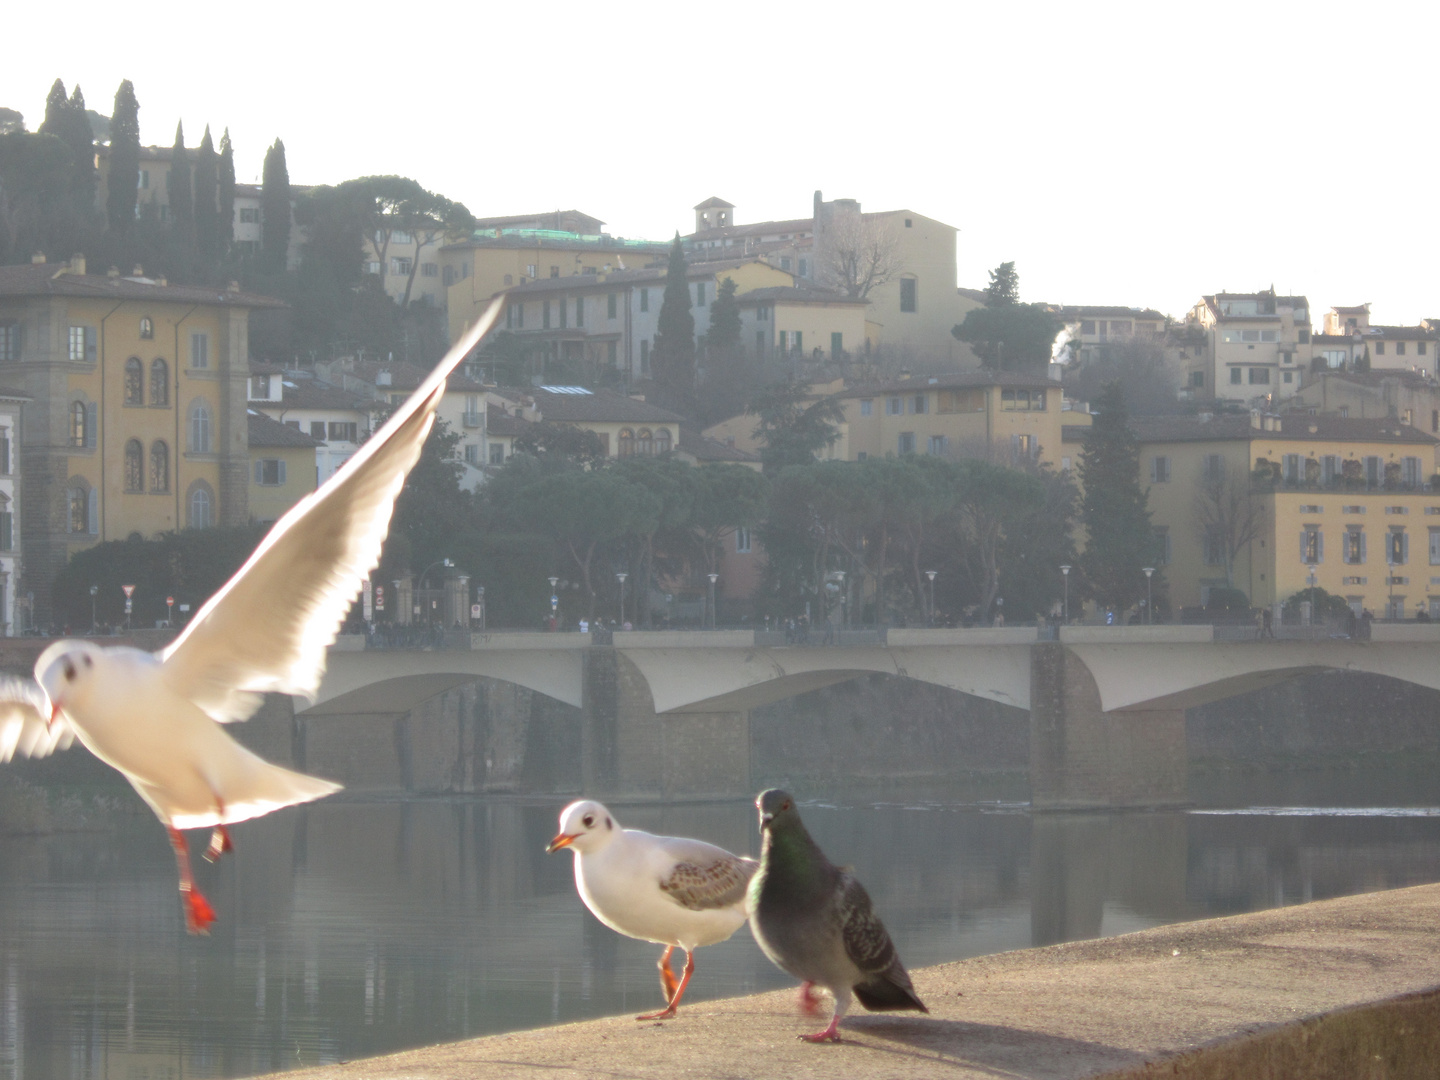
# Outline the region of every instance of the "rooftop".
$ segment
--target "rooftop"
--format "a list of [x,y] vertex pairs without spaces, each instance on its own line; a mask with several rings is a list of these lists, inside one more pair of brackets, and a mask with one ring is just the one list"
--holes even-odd
[[210,304],[250,308],[277,308],[285,306],[282,301],[273,298],[222,288],[170,284],[141,276],[97,275],[73,272],[67,263],[31,263],[11,266],[0,266],[0,297],[60,296],[117,300]]
[[[1329,415],[1288,414],[1269,418],[1275,424],[1272,430],[1254,426],[1251,416],[1217,416],[1207,420],[1199,416],[1167,417],[1131,417],[1130,428],[1140,442],[1283,441],[1382,443],[1433,446],[1440,440],[1417,429],[1392,419],[1361,419]],[[1082,442],[1093,427],[1066,425],[1063,430],[1064,442]]]
[[[835,290],[807,285],[803,286],[774,286],[751,290],[736,297],[736,302],[743,305],[765,302],[800,303],[832,303],[868,306],[869,301],[862,298],[853,298]],[[703,264],[708,268],[714,264]]]
[[537,409],[544,420],[553,422],[684,423],[684,417],[652,404],[606,389],[601,389],[585,393],[558,392],[548,388],[536,388],[532,393]]
[[252,447],[291,448],[313,448],[325,444],[296,428],[276,421],[252,409],[247,411],[248,445]]
[[837,396],[848,398],[898,393],[912,393],[934,390],[980,388],[988,387],[1062,389],[1061,382],[1043,376],[1024,373],[978,369],[931,376],[919,376],[856,386],[847,388]]

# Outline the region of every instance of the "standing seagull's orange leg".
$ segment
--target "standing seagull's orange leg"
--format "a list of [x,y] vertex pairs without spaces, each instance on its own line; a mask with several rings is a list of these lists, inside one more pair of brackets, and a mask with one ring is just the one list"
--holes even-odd
[[678,1006],[694,970],[694,964],[693,953],[687,950],[683,976],[670,999],[667,1008],[658,1012],[637,1016],[636,1020],[666,1019],[674,1017]]
[[179,878],[179,885],[188,933],[194,934],[208,933],[208,927],[217,919],[214,910],[195,886],[192,875],[186,839],[180,831],[167,824],[167,831],[176,856]]

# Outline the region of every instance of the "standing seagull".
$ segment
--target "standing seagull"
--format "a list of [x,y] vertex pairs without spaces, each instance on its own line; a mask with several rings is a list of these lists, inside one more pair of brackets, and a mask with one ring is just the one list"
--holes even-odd
[[326,653],[368,573],[377,565],[395,502],[431,428],[447,376],[493,325],[503,302],[497,299],[394,415],[326,484],[299,502],[276,523],[241,569],[202,607],[181,635],[157,655],[128,647],[103,648],[86,641],[60,641],[43,651],[35,665],[35,681],[0,680],[0,762],[17,753],[39,757],[69,745],[73,734],[98,757],[120,771],[166,827],[175,851],[187,930],[202,934],[215,919],[214,911],[194,885],[183,829],[214,828],[207,855],[212,861],[232,846],[226,826],[335,792],[339,785],[271,765],[236,743],[220,725],[249,718],[269,691],[315,698],[325,669]]
[[[560,831],[547,848],[549,854],[567,846],[573,849],[576,885],[583,901],[602,923],[627,936],[666,945],[658,964],[667,1008],[636,1017],[640,1020],[673,1018],[694,970],[694,949],[727,940],[745,921],[744,903],[747,886],[756,871],[757,861],[698,840],[657,836],[638,830],[622,829],[602,804],[589,800],[572,803],[560,814]],[[677,946],[687,953],[682,979],[677,983],[668,961]]]
[[852,874],[833,865],[809,835],[788,793],[771,788],[757,798],[762,836],[760,866],[749,886],[750,925],[758,945],[777,966],[805,982],[829,989],[834,998],[834,1013],[826,1030],[799,1037],[809,1042],[840,1041],[837,1026],[848,1010],[852,993],[868,1011],[918,1010],[929,1013],[918,997],[883,924],[874,913],[868,893]]

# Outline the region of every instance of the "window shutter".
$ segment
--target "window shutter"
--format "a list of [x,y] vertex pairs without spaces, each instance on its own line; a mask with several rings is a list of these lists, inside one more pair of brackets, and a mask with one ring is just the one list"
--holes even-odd
[[1440,565],[1440,529],[1434,528],[1429,529],[1429,560],[1431,565]]
[[0,549],[6,550],[10,550],[12,546],[12,514],[8,511],[0,512]]
[[88,493],[87,517],[88,525],[88,531],[90,535],[98,535],[98,489],[92,487]]
[[1323,532],[1316,530],[1316,559],[1317,563],[1323,563],[1324,559],[1324,551]]
[[1409,537],[1408,532],[1400,533],[1400,557],[1399,562],[1402,564],[1408,564],[1408,555]]
[[1364,564],[1367,559],[1366,536],[1362,530],[1359,535],[1359,563]]
[[1150,481],[1152,484],[1158,482],[1158,467],[1159,463],[1157,458],[1152,458],[1150,464]]
[[283,486],[286,482],[286,462],[282,459],[278,461],[278,483]]
[[259,459],[253,463],[254,467],[254,482],[256,485],[263,483],[263,464]]
[[1305,530],[1302,530],[1299,535],[1299,556],[1302,563],[1306,562],[1307,550],[1307,534]]
[[97,444],[98,403],[91,403],[86,406],[85,447],[93,449]]
[[85,357],[86,361],[95,363],[97,351],[97,340],[96,329],[87,325],[84,329]]

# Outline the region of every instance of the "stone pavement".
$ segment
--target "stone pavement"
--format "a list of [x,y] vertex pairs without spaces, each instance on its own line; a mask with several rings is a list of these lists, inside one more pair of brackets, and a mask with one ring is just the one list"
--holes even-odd
[[823,1026],[824,1019],[800,1016],[791,990],[683,1006],[677,1020],[641,1023],[621,1017],[494,1036],[282,1074],[290,1080],[420,1080],[620,1078],[916,1078],[1068,1080],[1095,1076],[1334,1080],[1440,1076],[1440,991],[1440,954],[1440,885],[1428,885],[1148,930],[1117,937],[981,957],[912,972],[916,987],[932,1014],[854,1014],[841,1026],[841,1045],[805,1045],[795,1035]]

